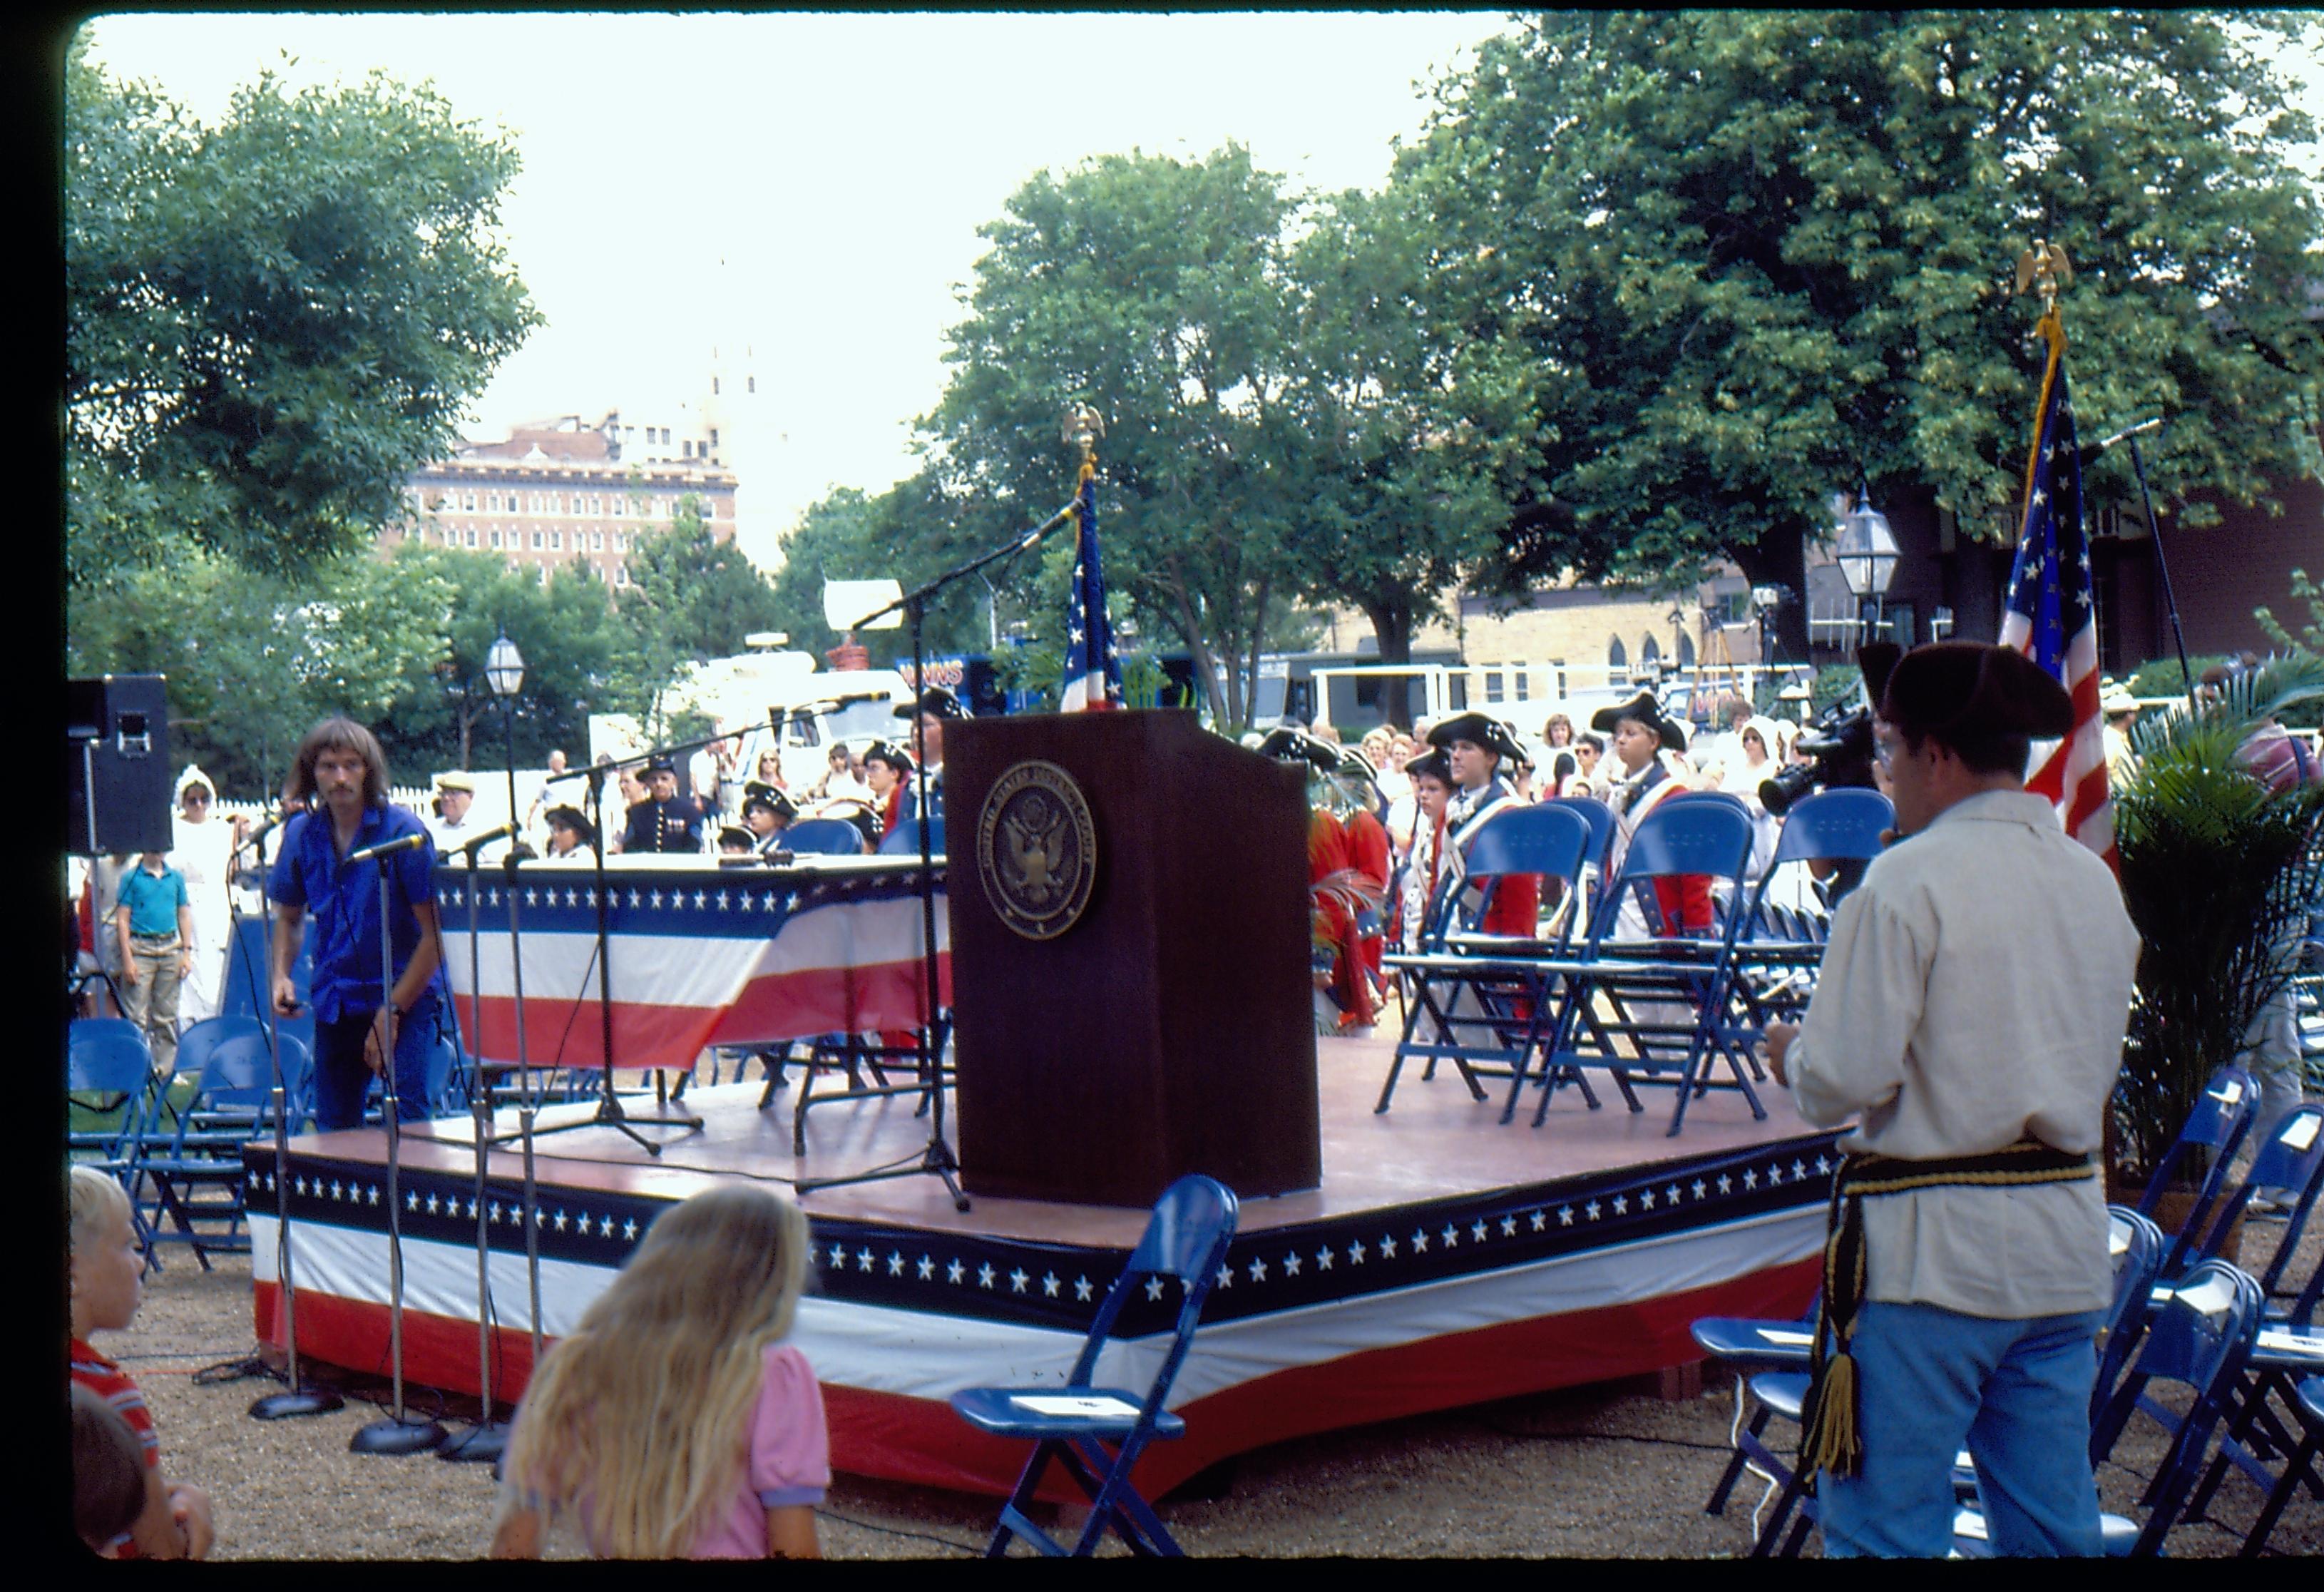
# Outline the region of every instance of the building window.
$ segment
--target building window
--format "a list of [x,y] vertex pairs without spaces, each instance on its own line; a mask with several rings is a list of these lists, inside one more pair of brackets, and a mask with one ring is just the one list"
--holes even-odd
[[1627,652],[1619,637],[1610,639],[1608,653],[1609,686],[1625,686],[1628,682]]
[[716,428],[711,428],[709,434],[709,445],[712,450],[716,450],[720,447],[719,432]]
[[563,550],[562,534],[561,531],[552,530],[549,533],[549,550],[561,551]]
[[476,511],[476,495],[473,492],[468,492],[463,495],[462,505],[465,512],[473,513]]
[[1504,699],[1504,676],[1499,671],[1489,671],[1484,677],[1485,699],[1488,703],[1500,703]]
[[465,533],[465,545],[468,548],[475,548],[477,544],[477,534],[474,527],[469,527]]
[[712,383],[713,395],[718,395],[720,392],[719,377],[714,376]]
[[589,513],[593,515],[601,515],[604,511],[601,496],[594,495],[589,499]]
[[1640,652],[1641,664],[1642,668],[1657,664],[1660,658],[1658,644],[1654,637],[1650,634],[1644,639]]
[[543,532],[536,528],[531,534],[531,546],[534,551],[540,551],[544,545]]
[[604,547],[604,532],[600,530],[592,532],[592,551],[602,551]]
[[755,393],[755,375],[746,377],[746,392]]
[[489,532],[489,541],[492,548],[496,550],[501,548],[502,543],[501,533],[496,528]]

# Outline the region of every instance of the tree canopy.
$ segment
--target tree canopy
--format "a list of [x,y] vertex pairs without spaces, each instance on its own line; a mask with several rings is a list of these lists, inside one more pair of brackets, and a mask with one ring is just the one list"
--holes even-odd
[[[2065,313],[2085,431],[2160,413],[2172,423],[2151,454],[2157,492],[2181,499],[2208,489],[2247,499],[2296,466],[2292,421],[2320,366],[2304,292],[2317,272],[2318,203],[2286,153],[2312,135],[2258,48],[2298,23],[2191,12],[1701,12],[1546,14],[1483,47],[1474,70],[1442,85],[1431,125],[1397,167],[1432,245],[1429,288],[1453,334],[1532,372],[1532,459],[1505,532],[1519,575],[1664,576],[1732,554],[1755,578],[1799,582],[1801,536],[1826,527],[1825,496],[1867,477],[1877,493],[1924,493],[1973,534],[2007,535],[2042,352],[2010,274],[2035,236],[2063,243],[2076,271]],[[2107,459],[2094,490],[2119,484]]]
[[513,142],[459,120],[440,96],[376,74],[356,87],[292,92],[270,73],[237,92],[224,120],[208,127],[142,85],[115,81],[91,59],[85,35],[68,52],[65,101],[67,576],[77,588],[200,548],[263,571],[315,569],[397,520],[409,472],[449,450],[460,409],[539,320],[494,231],[500,201],[518,166]]

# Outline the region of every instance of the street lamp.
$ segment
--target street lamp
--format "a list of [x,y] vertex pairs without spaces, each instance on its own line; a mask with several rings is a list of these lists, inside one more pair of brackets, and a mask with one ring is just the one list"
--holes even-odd
[[1834,551],[1843,579],[1858,604],[1859,618],[1864,600],[1869,597],[1875,605],[1874,635],[1885,630],[1885,594],[1892,581],[1900,551],[1886,518],[1870,504],[1868,485],[1860,481],[1857,506],[1842,517]]
[[[525,663],[516,645],[507,638],[503,629],[488,651],[484,671],[486,680],[493,694],[501,699],[506,726],[506,771],[508,795],[508,820],[514,825],[519,819],[514,776],[515,756],[513,729],[514,699],[524,681]],[[512,855],[516,839],[512,835],[509,845]]]

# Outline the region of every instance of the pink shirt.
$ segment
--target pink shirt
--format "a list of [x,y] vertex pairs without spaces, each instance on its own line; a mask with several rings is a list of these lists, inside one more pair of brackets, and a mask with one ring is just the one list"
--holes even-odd
[[[765,1348],[761,1390],[748,1420],[748,1458],[744,1474],[723,1515],[695,1541],[688,1557],[696,1559],[761,1559],[767,1556],[767,1508],[817,1505],[823,1501],[830,1478],[827,1434],[821,1391],[807,1359],[798,1348],[777,1342]],[[586,1495],[579,1501],[578,1519],[589,1519],[590,1501]],[[592,1550],[603,1553],[602,1544],[591,1542]]]
[[744,1478],[720,1523],[696,1541],[691,1558],[765,1558],[767,1551],[767,1508],[816,1505],[823,1502],[830,1479],[827,1431],[822,1395],[811,1366],[799,1348],[779,1343],[766,1347],[762,1387],[750,1419],[748,1458]]

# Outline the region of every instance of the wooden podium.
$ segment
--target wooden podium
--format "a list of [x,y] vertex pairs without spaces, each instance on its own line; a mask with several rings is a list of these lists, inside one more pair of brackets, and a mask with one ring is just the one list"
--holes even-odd
[[[971,1193],[1104,1205],[1147,1207],[1179,1175],[1205,1172],[1248,1199],[1317,1186],[1321,1174],[1315,1051],[1312,1014],[1305,783],[1301,773],[1203,730],[1191,712],[1159,709],[979,718],[946,726],[944,775],[959,1157]],[[1093,838],[1087,901],[1067,928],[1080,840]],[[1026,764],[1051,764],[1086,803],[1090,828],[1080,832],[1055,774]],[[980,864],[980,828],[989,828],[996,885]],[[1028,899],[1055,913],[1049,922],[1026,920]]]

